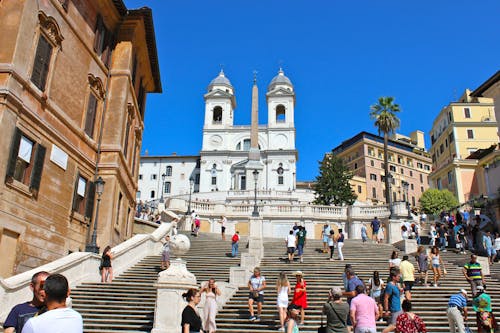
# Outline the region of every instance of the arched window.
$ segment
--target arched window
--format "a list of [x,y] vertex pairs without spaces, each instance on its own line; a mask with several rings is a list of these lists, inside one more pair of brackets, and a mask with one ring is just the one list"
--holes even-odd
[[172,166],[167,166],[166,169],[166,176],[168,177],[172,176]]
[[215,106],[213,110],[213,123],[221,123],[222,121],[222,111],[223,111],[222,107],[219,106]]
[[251,144],[251,140],[249,139],[244,139],[243,142],[243,150],[245,151],[249,151],[250,149]]
[[284,105],[281,105],[281,104],[276,107],[276,121],[277,123],[281,122],[285,122],[286,118],[285,116],[286,112]]

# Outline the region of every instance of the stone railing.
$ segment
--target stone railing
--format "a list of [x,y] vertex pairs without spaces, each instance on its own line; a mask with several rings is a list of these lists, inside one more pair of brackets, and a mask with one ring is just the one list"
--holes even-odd
[[[370,206],[326,206],[303,204],[292,204],[267,203],[257,202],[258,210],[264,219],[280,218],[287,219],[318,219],[344,221],[351,219],[371,220],[375,217],[383,218],[387,218],[389,215],[388,207],[384,205]],[[229,203],[191,202],[191,209],[201,216],[209,218],[218,218],[222,215],[232,219],[245,219],[251,216],[254,208],[254,203]],[[179,198],[171,198],[168,209],[177,212],[182,213],[187,210],[187,204],[186,200]]]
[[[100,282],[99,268],[101,261],[101,256],[93,253],[85,252],[75,252],[52,262],[23,273],[4,279],[0,279],[0,323],[3,323],[11,308],[15,305],[32,299],[32,293],[30,289],[30,284],[32,275],[40,271],[46,271],[50,273],[59,273],[64,275],[68,280],[72,287],[84,282]],[[162,223],[155,231],[150,234],[144,234],[136,235],[124,242],[112,248],[113,258],[113,270],[115,275],[119,275],[127,269],[134,265],[147,255],[156,254],[160,252],[162,244],[161,241],[165,236],[171,232],[172,227],[171,223]]]

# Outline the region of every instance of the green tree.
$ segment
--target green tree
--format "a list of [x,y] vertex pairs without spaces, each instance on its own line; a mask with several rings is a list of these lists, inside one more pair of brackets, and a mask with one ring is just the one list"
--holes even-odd
[[442,211],[448,211],[458,206],[459,202],[453,193],[445,189],[444,190],[432,189],[428,189],[420,197],[419,201],[421,208],[425,213],[437,215]]
[[375,125],[378,129],[379,136],[383,132],[384,140],[384,169],[386,177],[385,177],[385,196],[386,202],[389,206],[391,203],[391,195],[389,189],[389,176],[388,153],[388,141],[389,135],[395,132],[400,126],[400,121],[396,114],[396,113],[401,111],[399,105],[394,103],[394,97],[380,97],[377,103],[370,106],[370,117],[375,120]]
[[342,204],[352,205],[357,197],[351,187],[350,182],[353,176],[347,167],[340,158],[331,153],[325,155],[324,159],[320,162],[320,174],[316,177],[316,181],[314,188],[316,195],[315,204],[324,205],[344,205]]

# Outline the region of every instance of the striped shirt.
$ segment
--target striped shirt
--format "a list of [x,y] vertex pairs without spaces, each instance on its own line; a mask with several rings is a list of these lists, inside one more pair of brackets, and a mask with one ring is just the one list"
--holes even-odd
[[473,263],[471,262],[464,264],[464,267],[467,271],[467,276],[475,280],[477,280],[475,279],[481,280],[482,278],[481,264],[477,262]]
[[459,294],[455,294],[450,297],[448,304],[449,307],[454,306],[462,308],[464,308],[467,306],[467,302],[466,299],[462,293],[457,293]]

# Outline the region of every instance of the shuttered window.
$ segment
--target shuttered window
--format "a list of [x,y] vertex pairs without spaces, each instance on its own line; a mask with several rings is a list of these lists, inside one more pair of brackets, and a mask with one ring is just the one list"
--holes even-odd
[[77,173],[74,188],[74,192],[72,210],[88,218],[92,218],[94,202],[95,194],[95,184],[89,181],[79,173]]
[[46,83],[52,52],[53,47],[43,35],[40,35],[37,48],[31,77],[31,81],[42,91],[46,90],[45,89]]
[[89,96],[87,107],[86,117],[85,122],[85,132],[89,137],[93,137],[95,122],[97,110],[97,106],[98,104],[97,99],[93,93],[90,93]]
[[95,33],[94,48],[95,52],[100,56],[104,64],[108,67],[111,54],[112,46],[114,42],[114,37],[112,33],[108,30],[104,23],[102,16],[98,15],[96,23]]
[[13,136],[8,164],[7,163],[6,182],[11,183],[15,180],[27,185],[34,196],[37,196],[40,185],[44,163],[46,148],[32,140],[20,130],[17,127]]

